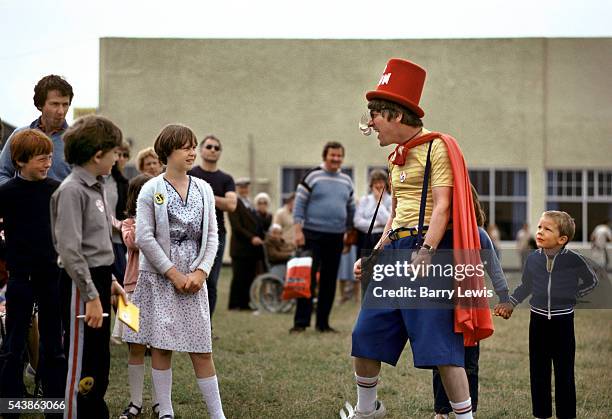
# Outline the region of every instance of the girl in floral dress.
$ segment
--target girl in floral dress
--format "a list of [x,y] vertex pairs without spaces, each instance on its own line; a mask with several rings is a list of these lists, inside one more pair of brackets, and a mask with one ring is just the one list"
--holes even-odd
[[152,375],[160,410],[158,418],[169,419],[174,417],[171,401],[172,374],[171,363],[172,351],[189,352],[198,384],[201,391],[211,418],[225,418],[222,407],[215,368],[212,357],[212,344],[207,290],[204,283],[214,262],[218,244],[214,197],[211,187],[204,181],[186,174],[195,161],[197,140],[192,130],[184,125],[171,124],[162,129],[155,142],[154,148],[161,162],[167,166],[166,172],[152,179],[144,185],[138,198],[137,208],[136,243],[140,250],[139,277],[133,300],[140,309],[140,329],[138,333],[129,330],[123,335],[128,342],[151,345],[152,351]]

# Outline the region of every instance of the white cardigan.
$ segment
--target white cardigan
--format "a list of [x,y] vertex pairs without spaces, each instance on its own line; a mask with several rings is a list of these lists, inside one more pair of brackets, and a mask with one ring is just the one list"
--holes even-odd
[[[140,250],[139,270],[164,274],[174,266],[170,258],[170,242],[169,223],[167,210],[168,196],[163,173],[145,183],[142,188],[137,201],[136,232],[136,244]],[[209,184],[198,178],[191,176],[191,180],[199,190],[203,200],[202,236],[200,251],[197,257],[190,266],[190,273],[201,268],[208,276],[214,262],[218,246],[218,238],[214,194]]]

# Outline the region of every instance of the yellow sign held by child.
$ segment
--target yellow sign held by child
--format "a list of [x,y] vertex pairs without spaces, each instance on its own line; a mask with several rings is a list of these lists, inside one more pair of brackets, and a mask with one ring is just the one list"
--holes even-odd
[[139,330],[139,309],[137,306],[130,302],[126,305],[123,300],[123,298],[119,298],[117,313],[118,319],[129,327],[136,332],[140,331]]

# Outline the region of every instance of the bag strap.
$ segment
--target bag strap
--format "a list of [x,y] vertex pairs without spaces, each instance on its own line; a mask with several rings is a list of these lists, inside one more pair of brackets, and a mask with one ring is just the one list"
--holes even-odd
[[369,244],[371,237],[371,235],[372,231],[375,224],[375,222],[380,205],[386,189],[386,186],[385,186],[380,196],[369,227],[367,234],[367,240]]
[[[429,144],[426,163],[425,167],[421,198],[419,215],[417,243],[421,244],[423,232],[426,201],[428,193],[428,186],[431,167],[431,149],[434,141],[430,141]],[[385,187],[379,199],[367,233],[367,240],[369,243],[371,239],[371,235],[377,215],[386,187]]]
[[431,168],[431,161],[430,157],[433,140],[429,144],[425,168],[422,189],[421,200],[420,205],[418,227],[417,244],[421,246],[422,241],[426,203],[428,193],[429,179]]

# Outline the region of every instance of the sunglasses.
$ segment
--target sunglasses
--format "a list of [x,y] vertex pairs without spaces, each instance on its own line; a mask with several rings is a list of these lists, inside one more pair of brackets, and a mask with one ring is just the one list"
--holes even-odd
[[119,153],[119,156],[124,158],[128,158],[128,159],[130,158],[130,154],[128,153]]
[[221,147],[219,146],[209,144],[204,147],[208,150],[214,149],[216,151],[220,151]]

